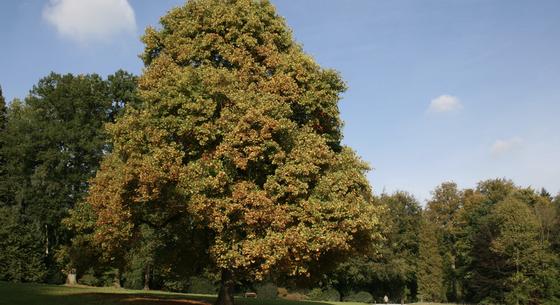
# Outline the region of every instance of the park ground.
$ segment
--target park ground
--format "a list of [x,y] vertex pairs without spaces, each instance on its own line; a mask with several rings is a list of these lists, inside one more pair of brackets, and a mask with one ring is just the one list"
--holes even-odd
[[[73,287],[39,284],[25,284],[0,282],[0,305],[208,305],[213,303],[215,296],[209,295],[202,295],[175,293],[156,291],[149,291],[120,289],[104,287],[103,288],[82,286],[78,287]],[[237,305],[358,305],[363,305],[363,303],[335,302],[290,301],[281,299],[271,300],[240,298],[235,300]],[[422,305],[417,302],[416,305]],[[429,305],[436,305],[432,303]]]

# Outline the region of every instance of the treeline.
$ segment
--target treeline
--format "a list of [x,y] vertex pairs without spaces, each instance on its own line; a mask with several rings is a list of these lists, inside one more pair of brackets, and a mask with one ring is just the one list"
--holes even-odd
[[482,304],[557,304],[560,300],[560,267],[558,259],[560,252],[560,196],[553,197],[543,189],[539,192],[529,188],[523,188],[506,179],[495,179],[480,182],[475,189],[458,189],[455,183],[443,183],[434,190],[424,209],[411,195],[401,192],[377,197],[376,202],[386,208],[385,221],[387,228],[385,241],[381,244],[378,257],[355,257],[344,263],[329,278],[333,286],[343,293],[359,290],[370,291],[376,298],[386,293],[397,300],[410,301],[447,302],[462,302]]
[[[103,157],[113,149],[104,129],[123,114],[126,108],[140,108],[141,104],[136,91],[136,77],[122,70],[104,79],[95,75],[50,75],[40,80],[24,101],[14,100],[6,107],[2,97],[0,210],[0,279],[9,281],[63,283],[76,277],[81,284],[123,286],[130,288],[151,288],[202,293],[216,293],[219,274],[209,268],[207,233],[183,223],[181,229],[170,227],[162,229],[144,222],[128,248],[119,256],[107,257],[94,243],[95,214],[83,199],[88,191],[88,182],[95,174]],[[250,282],[237,282],[237,291],[258,290],[261,295],[276,295],[278,286],[283,295],[296,299],[380,301],[385,295],[396,301],[466,302],[496,304],[556,304],[560,299],[559,255],[560,251],[560,196],[552,197],[548,192],[519,187],[504,178],[480,182],[476,188],[461,190],[453,183],[444,183],[434,190],[424,209],[414,197],[405,192],[375,196],[372,202],[382,209],[382,240],[371,245],[374,251],[350,257],[333,266],[324,261],[311,278],[291,278],[281,273],[273,273],[266,278],[267,285]]]

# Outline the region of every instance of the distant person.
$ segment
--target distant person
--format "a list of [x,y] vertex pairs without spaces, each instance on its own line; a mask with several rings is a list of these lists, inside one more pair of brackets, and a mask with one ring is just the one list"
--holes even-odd
[[385,303],[386,304],[387,304],[389,300],[387,295],[385,295],[383,299]]

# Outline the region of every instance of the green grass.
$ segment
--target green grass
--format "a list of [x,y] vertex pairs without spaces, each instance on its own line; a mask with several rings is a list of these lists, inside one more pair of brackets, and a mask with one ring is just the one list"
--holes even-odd
[[[39,284],[27,284],[0,282],[0,305],[203,305],[212,304],[216,296],[164,292],[158,291],[129,290],[125,289],[90,287],[83,286],[79,287],[73,287]],[[236,298],[236,305],[365,305],[362,303],[338,302],[289,301],[280,299],[271,300]]]

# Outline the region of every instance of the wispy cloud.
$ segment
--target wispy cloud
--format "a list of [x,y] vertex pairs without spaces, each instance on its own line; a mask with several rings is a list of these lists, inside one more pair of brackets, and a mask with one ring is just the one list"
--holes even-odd
[[518,149],[522,146],[523,141],[522,139],[518,137],[513,137],[515,138],[506,139],[502,139],[496,140],[493,144],[491,148],[491,154],[494,156],[500,156]]
[[431,100],[428,110],[429,113],[441,113],[457,111],[463,108],[461,101],[457,97],[443,94]]
[[62,36],[81,43],[108,41],[120,34],[127,33],[134,33],[136,29],[135,13],[127,0],[50,0],[44,8],[43,13],[43,18],[57,29],[58,33]]

